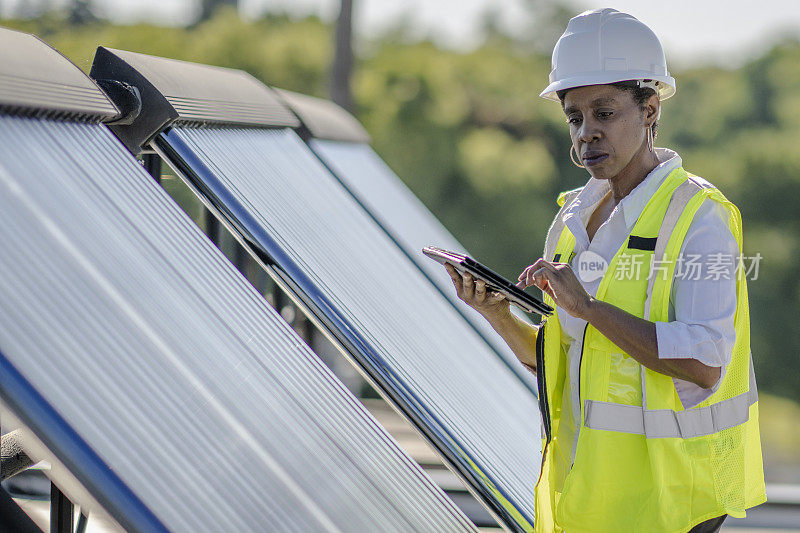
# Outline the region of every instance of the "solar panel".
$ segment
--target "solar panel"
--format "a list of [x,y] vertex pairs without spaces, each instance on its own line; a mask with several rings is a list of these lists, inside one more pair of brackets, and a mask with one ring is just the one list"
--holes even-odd
[[394,441],[154,181],[103,125],[4,115],[0,109],[0,300],[0,399],[70,473],[92,496],[77,503],[91,507],[93,500],[129,531],[474,531],[473,525]]
[[330,101],[281,89],[275,89],[280,98],[295,114],[300,122],[296,127],[302,131],[301,136],[307,136],[316,138],[357,143],[370,143],[370,135],[358,121],[341,107]]
[[[421,248],[431,245],[458,252],[469,254],[463,245],[451,234],[375,152],[369,145],[356,143],[322,139],[310,139],[309,145],[342,182],[390,234],[412,259],[454,304],[458,309],[528,385],[532,390],[536,391],[536,377],[519,364],[515,355],[481,315],[458,300],[451,279],[443,267],[422,256]],[[524,318],[525,314],[512,307],[516,315]]]
[[[535,396],[421,271],[321,163],[292,129],[269,123],[240,125],[236,116],[227,124],[224,109],[238,102],[227,102],[215,110],[205,101],[201,104],[208,110],[201,124],[193,117],[163,113],[168,127],[155,136],[152,146],[232,228],[323,329],[331,335],[387,398],[407,415],[491,509],[513,530],[530,530],[533,519],[533,491],[540,467],[540,419]],[[180,97],[181,70],[194,78],[225,76],[234,85],[237,77],[230,71],[116,51],[95,58],[92,75],[113,74],[121,82],[140,83],[174,99]],[[153,138],[153,130],[141,133],[140,141]],[[148,101],[143,99],[143,116],[149,113]],[[163,95],[152,110],[156,114]]]
[[[323,162],[408,255],[426,274],[526,384],[535,395],[537,388],[536,377],[518,363],[516,356],[482,316],[458,299],[449,276],[444,268],[421,255],[422,248],[431,245],[470,255],[464,247],[424,205],[368,144],[370,138],[354,117],[332,102],[280,89],[279,94],[302,121],[301,134]],[[520,319],[529,320],[525,313],[512,306],[512,310]]]
[[179,172],[195,175],[197,188],[202,188],[295,283],[335,333],[351,345],[352,353],[381,388],[401,404],[442,450],[476,482],[476,478],[501,493],[492,495],[497,505],[500,494],[527,517],[517,523],[533,522],[533,490],[539,467],[539,417],[536,399],[405,255],[337,183],[292,130],[214,129],[175,127],[156,142]]
[[[422,257],[421,249],[430,244],[462,253],[466,252],[464,247],[432,214],[416,196],[401,181],[369,145],[320,139],[310,139],[310,146],[324,160],[347,187],[384,225],[392,229],[392,234],[406,250]],[[444,286],[452,289],[452,283],[444,270],[431,261],[421,261],[431,277],[438,280],[443,272],[449,285]]]

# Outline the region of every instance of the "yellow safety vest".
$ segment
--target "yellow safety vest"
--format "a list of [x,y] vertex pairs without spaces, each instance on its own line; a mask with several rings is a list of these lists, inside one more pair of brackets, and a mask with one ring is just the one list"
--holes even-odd
[[[536,532],[685,532],[698,523],[725,514],[743,518],[746,509],[766,501],[758,423],[757,392],[750,351],[748,296],[744,268],[738,268],[736,281],[735,346],[719,389],[699,405],[684,410],[671,377],[646,369],[589,324],[584,331],[580,361],[568,361],[557,314],[549,318],[537,334],[537,357],[540,399],[545,432],[542,471],[536,487]],[[670,173],[647,204],[629,236],[609,264],[595,297],[651,321],[668,321],[669,298],[678,254],[694,215],[706,197],[723,204],[730,212],[729,226],[742,250],[742,230],[739,210],[716,189],[679,168]],[[548,234],[545,259],[568,261],[574,250],[575,239],[558,215]],[[615,274],[626,263],[643,265],[640,276]],[[559,423],[566,418],[577,421],[578,432]],[[561,194],[559,201],[563,209],[566,197],[577,194],[577,190]],[[654,257],[658,267],[649,272]],[[546,302],[555,308],[555,302],[546,296]]]

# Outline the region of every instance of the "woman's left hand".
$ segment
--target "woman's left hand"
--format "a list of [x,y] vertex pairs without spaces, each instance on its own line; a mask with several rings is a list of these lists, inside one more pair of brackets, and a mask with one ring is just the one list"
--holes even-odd
[[527,267],[519,276],[517,286],[523,289],[531,285],[535,285],[554,299],[556,304],[573,316],[582,318],[589,306],[591,297],[582,286],[572,270],[570,265],[566,263],[555,263],[539,258],[535,263]]

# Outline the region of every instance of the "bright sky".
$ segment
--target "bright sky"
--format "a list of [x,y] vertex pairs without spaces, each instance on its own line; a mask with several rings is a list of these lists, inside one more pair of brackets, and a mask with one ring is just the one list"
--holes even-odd
[[[653,2],[638,0],[617,0],[610,2],[587,0],[568,0],[575,8],[575,14],[583,10],[610,6],[632,14],[650,26],[663,41],[669,62],[678,66],[713,61],[734,66],[759,53],[785,33],[800,37],[800,3],[796,0],[728,0],[724,1],[680,0]],[[525,0],[354,0],[356,32],[369,37],[403,18],[409,19],[421,34],[435,35],[439,41],[450,46],[469,47],[481,40],[478,30],[482,15],[490,8],[497,9],[505,23],[512,27],[526,16]],[[130,22],[144,19],[166,24],[182,24],[191,20],[196,12],[197,0],[94,0],[94,4],[102,14],[120,22]],[[289,12],[298,15],[317,13],[327,20],[334,19],[340,0],[240,0],[244,15],[256,15],[266,10]],[[0,0],[0,14],[17,3],[33,0]],[[37,0],[59,5],[66,0]]]

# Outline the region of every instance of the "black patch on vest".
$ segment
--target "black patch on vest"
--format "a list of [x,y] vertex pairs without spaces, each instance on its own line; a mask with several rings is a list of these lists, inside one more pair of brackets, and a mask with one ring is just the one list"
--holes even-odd
[[630,235],[628,243],[628,249],[637,249],[647,251],[654,251],[656,245],[657,237],[645,237]]
[[[555,263],[562,262],[562,257],[563,257],[561,253],[556,253],[553,258],[551,262]],[[573,250],[563,262],[570,264],[575,256],[575,252]]]

